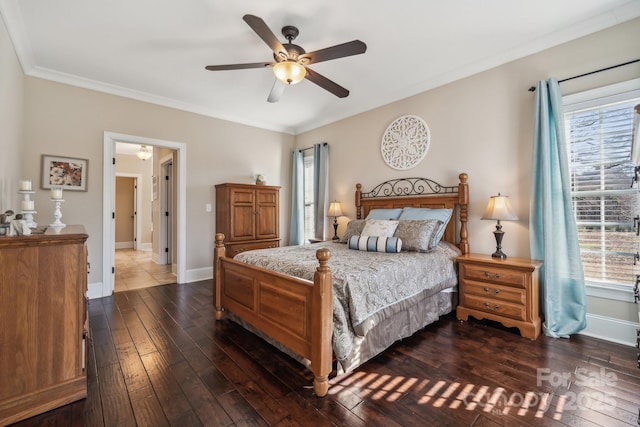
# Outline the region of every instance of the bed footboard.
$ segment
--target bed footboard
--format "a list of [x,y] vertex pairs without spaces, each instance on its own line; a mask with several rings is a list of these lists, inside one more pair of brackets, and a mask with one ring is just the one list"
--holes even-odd
[[328,389],[328,377],[332,368],[332,344],[333,318],[331,273],[328,266],[330,256],[329,249],[321,248],[316,253],[319,264],[314,275],[314,282],[285,275],[225,257],[224,235],[219,233],[215,235],[214,262],[214,301],[215,317],[218,321],[224,317],[224,311],[228,310],[251,325],[310,361],[310,368],[314,376],[314,391],[319,396],[326,396]]

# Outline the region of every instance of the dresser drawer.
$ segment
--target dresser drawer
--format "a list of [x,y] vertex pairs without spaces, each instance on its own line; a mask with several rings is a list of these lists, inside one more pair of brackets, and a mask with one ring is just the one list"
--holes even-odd
[[511,286],[515,286],[521,288],[525,288],[526,284],[527,274],[516,270],[490,266],[465,265],[464,270],[464,279],[471,279],[485,282],[489,281],[489,282]]
[[279,247],[279,238],[278,240],[274,240],[259,242],[255,242],[239,243],[235,244],[231,243],[226,245],[226,256],[233,258],[238,254],[246,251],[260,249],[272,248]]
[[526,316],[526,307],[523,305],[515,304],[490,298],[484,298],[480,296],[465,294],[461,297],[463,298],[463,303],[465,307],[489,313],[512,318],[518,320],[525,320]]
[[469,281],[464,281],[463,283],[464,293],[486,297],[498,300],[506,301],[524,305],[526,302],[526,296],[525,289],[503,286],[490,283],[485,283]]

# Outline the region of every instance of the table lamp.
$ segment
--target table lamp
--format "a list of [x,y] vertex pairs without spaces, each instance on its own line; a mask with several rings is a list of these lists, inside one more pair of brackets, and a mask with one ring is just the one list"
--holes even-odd
[[481,219],[484,220],[497,220],[496,230],[494,232],[497,247],[496,252],[492,254],[492,257],[506,260],[507,256],[504,252],[503,254],[501,245],[504,233],[502,230],[501,220],[518,220],[518,216],[514,213],[508,196],[502,196],[499,192],[497,196],[491,196],[489,202]]
[[331,201],[328,211],[327,215],[334,218],[334,224],[333,222],[334,231],[334,235],[332,239],[334,240],[338,240],[339,238],[337,235],[337,230],[338,226],[337,217],[344,215],[342,214],[340,202],[336,201],[332,202]]

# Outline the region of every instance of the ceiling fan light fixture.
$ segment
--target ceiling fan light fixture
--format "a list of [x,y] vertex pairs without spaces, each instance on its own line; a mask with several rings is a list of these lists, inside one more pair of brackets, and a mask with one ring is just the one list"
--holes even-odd
[[139,151],[136,152],[136,156],[141,160],[147,160],[152,157],[152,153],[148,148],[146,145],[141,145]]
[[290,85],[298,83],[304,79],[306,75],[306,70],[304,66],[295,61],[291,60],[287,60],[278,63],[274,65],[273,70],[276,78],[285,83]]

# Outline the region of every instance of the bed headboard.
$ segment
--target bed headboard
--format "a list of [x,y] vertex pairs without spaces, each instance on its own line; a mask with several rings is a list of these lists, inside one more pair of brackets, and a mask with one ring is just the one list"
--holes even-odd
[[449,208],[453,209],[455,220],[449,221],[443,239],[458,246],[463,254],[469,253],[468,230],[467,226],[468,214],[469,193],[466,173],[460,173],[459,178],[459,184],[454,186],[443,186],[432,180],[424,178],[403,178],[386,181],[378,185],[369,192],[362,192],[362,184],[356,184],[355,201],[357,219],[365,218],[370,210],[382,208],[423,207],[430,208]]

